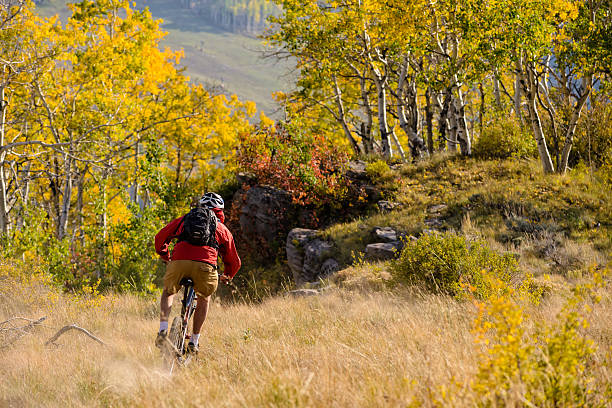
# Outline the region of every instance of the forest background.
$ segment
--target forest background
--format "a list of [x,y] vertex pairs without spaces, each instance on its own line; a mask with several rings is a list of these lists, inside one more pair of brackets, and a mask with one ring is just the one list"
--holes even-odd
[[286,116],[276,123],[256,111],[254,103],[240,101],[191,82],[179,65],[181,53],[159,47],[163,33],[147,9],[135,10],[125,0],[70,3],[71,16],[64,21],[38,16],[33,2],[10,0],[2,7],[2,63],[0,141],[0,226],[4,258],[43,262],[57,282],[71,289],[93,284],[123,290],[152,291],[160,268],[150,248],[153,235],[163,223],[188,208],[191,199],[201,191],[217,189],[230,195],[235,173],[247,170],[290,191],[296,201],[309,196],[307,204],[317,206],[334,200],[346,190],[341,179],[342,168],[350,156],[391,161],[415,161],[442,151],[487,157],[538,155],[543,173],[563,173],[579,163],[608,177],[611,161],[609,69],[612,65],[609,2],[555,1],[431,2],[321,2],[281,1],[263,37],[275,57],[296,62],[296,91],[275,95]]

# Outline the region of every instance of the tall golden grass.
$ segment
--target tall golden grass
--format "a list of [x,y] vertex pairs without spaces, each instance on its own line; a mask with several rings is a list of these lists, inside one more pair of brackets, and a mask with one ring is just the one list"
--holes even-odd
[[[296,298],[279,296],[257,304],[213,304],[202,336],[199,358],[188,366],[168,373],[153,342],[158,328],[157,299],[115,294],[95,299],[77,298],[59,294],[38,279],[23,279],[0,274],[0,322],[16,315],[31,318],[49,317],[44,323],[11,345],[0,345],[0,406],[138,406],[169,407],[200,406],[204,407],[301,406],[329,407],[446,406],[472,406],[479,402],[470,390],[470,384],[477,372],[482,345],[475,344],[472,327],[477,311],[471,304],[446,297],[416,293],[368,293],[331,289],[316,297]],[[588,333],[598,347],[601,360],[612,348],[612,304],[609,292],[593,311]],[[60,327],[73,323],[88,329],[107,343],[104,347],[76,331],[66,332],[53,347],[43,345]],[[562,303],[562,295],[554,295],[536,309],[534,325],[553,320]],[[610,378],[610,367],[604,367],[602,373]],[[518,398],[507,402],[522,406]]]

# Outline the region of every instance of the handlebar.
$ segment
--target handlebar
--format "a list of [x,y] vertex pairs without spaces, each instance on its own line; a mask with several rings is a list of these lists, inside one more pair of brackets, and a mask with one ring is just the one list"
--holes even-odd
[[[218,276],[219,282],[224,283],[227,285],[229,285],[231,282],[232,280],[233,279],[228,276],[224,274],[218,274]],[[225,280],[224,278],[225,276]]]

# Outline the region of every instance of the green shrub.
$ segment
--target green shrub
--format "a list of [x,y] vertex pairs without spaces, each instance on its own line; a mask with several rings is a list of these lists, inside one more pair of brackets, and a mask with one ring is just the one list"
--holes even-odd
[[470,291],[477,297],[483,298],[489,296],[493,290],[491,283],[493,278],[509,283],[513,275],[518,272],[517,262],[511,254],[500,254],[492,250],[482,241],[470,242],[464,237],[451,232],[442,234],[428,234],[413,242],[409,242],[392,268],[393,281],[400,283],[422,285],[433,292],[447,294],[457,297],[462,297],[466,289]]
[[393,173],[388,164],[384,161],[379,159],[379,160],[374,161],[366,164],[365,170],[367,175],[372,182],[378,184],[383,183],[393,177]]
[[116,290],[137,292],[142,294],[151,293],[156,290],[155,284],[163,273],[163,265],[159,260],[152,247],[155,235],[161,226],[173,218],[173,214],[180,214],[180,211],[173,208],[167,210],[168,203],[164,201],[143,210],[137,205],[129,204],[130,213],[121,221],[110,226],[105,237],[101,226],[96,224],[86,225],[80,230],[82,235],[68,236],[61,240],[57,239],[46,217],[46,213],[30,208],[23,209],[23,224],[4,235],[0,234],[0,258],[5,259],[17,259],[23,262],[37,265],[57,284],[65,290],[74,293],[82,293],[85,289],[94,287],[105,290],[111,288]]
[[610,158],[607,162],[602,165],[598,170],[598,174],[599,178],[603,183],[606,186],[611,189],[612,189],[612,158]]
[[492,124],[484,128],[482,133],[473,146],[473,152],[476,157],[488,159],[503,159],[513,157],[531,157],[535,155],[537,147],[535,141],[530,133],[523,130],[517,122],[511,118],[498,119]]

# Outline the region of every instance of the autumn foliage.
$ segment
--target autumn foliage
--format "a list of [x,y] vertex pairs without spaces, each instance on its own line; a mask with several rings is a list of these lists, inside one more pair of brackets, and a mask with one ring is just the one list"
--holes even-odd
[[11,0],[0,5],[0,114],[0,256],[45,264],[58,283],[70,289],[94,280],[116,289],[150,291],[159,266],[151,251],[152,238],[161,225],[187,209],[192,196],[219,182],[230,168],[219,166],[219,158],[228,159],[235,150],[238,133],[251,130],[250,119],[256,111],[254,104],[211,92],[201,85],[191,82],[179,65],[182,53],[163,48],[160,43],[165,34],[147,8],[140,10],[126,0],[83,1],[69,4],[70,15],[65,19],[39,17],[33,3],[26,0]]
[[348,155],[346,151],[317,134],[308,133],[289,123],[280,122],[273,125],[260,127],[252,134],[242,134],[240,141],[240,147],[237,157],[238,167],[242,170],[253,174],[261,184],[268,184],[287,191],[292,195],[295,204],[313,205],[320,206],[341,195],[345,189],[345,184],[342,178],[342,169],[348,159]]

